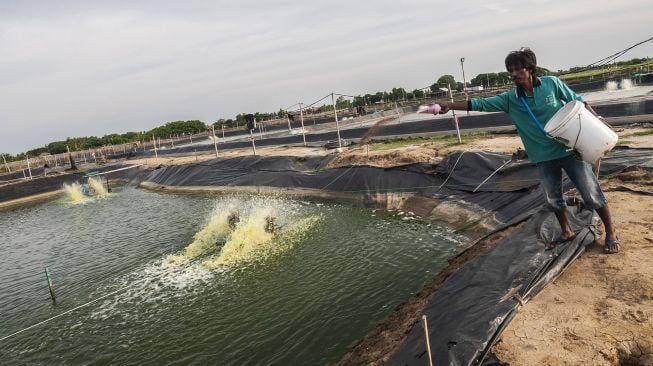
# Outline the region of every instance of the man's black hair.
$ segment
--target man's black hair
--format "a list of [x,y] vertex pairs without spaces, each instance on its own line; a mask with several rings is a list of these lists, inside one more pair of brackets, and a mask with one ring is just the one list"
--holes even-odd
[[537,62],[535,53],[529,48],[522,48],[517,51],[513,51],[508,54],[505,60],[505,66],[509,73],[511,68],[524,68],[530,70],[534,75],[536,71],[536,66]]

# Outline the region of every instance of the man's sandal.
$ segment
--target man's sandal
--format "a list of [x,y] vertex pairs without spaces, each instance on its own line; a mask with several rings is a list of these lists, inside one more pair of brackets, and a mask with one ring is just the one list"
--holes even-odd
[[616,239],[607,239],[605,240],[604,253],[607,254],[614,254],[619,252],[620,248],[620,242],[618,238],[614,238]]

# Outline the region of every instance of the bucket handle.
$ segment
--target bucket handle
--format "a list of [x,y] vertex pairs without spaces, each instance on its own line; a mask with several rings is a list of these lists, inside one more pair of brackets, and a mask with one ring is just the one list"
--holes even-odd
[[573,146],[569,149],[575,150],[575,147],[579,139],[582,129],[582,125],[581,121],[582,121],[581,117],[581,113],[579,113],[578,116],[578,132],[575,140]]

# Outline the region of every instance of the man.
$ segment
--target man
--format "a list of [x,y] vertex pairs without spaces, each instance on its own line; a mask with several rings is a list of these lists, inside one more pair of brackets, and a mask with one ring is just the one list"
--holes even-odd
[[[605,241],[604,252],[610,254],[618,252],[620,243],[613,225],[607,201],[593,172],[590,165],[583,161],[572,151],[568,151],[566,147],[544,133],[543,127],[551,118],[567,101],[576,100],[583,102],[582,98],[574,93],[564,82],[553,76],[536,77],[536,57],[533,51],[527,48],[509,53],[505,60],[505,65],[516,87],[496,96],[461,102],[440,102],[440,113],[446,113],[450,110],[469,110],[491,112],[503,111],[509,115],[519,134],[531,161],[537,166],[547,205],[554,212],[562,230],[561,236],[546,246],[550,248],[573,239],[576,235],[571,228],[561,186],[563,168],[582,196],[586,208],[596,210],[605,227]],[[596,115],[593,109],[585,103],[588,110]]]

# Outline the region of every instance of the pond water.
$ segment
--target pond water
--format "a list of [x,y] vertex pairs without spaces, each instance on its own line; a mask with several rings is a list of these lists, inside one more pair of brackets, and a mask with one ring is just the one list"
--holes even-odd
[[[0,244],[0,364],[94,364],[149,365],[173,364],[220,365],[317,365],[335,362],[346,352],[346,347],[367,333],[462,249],[467,239],[447,228],[426,224],[402,212],[373,211],[342,205],[253,196],[179,195],[149,192],[125,186],[102,196],[71,201],[70,197],[0,213],[2,240]],[[52,276],[57,303],[51,301],[44,272],[47,266]],[[274,232],[266,232],[267,218],[273,218]]]

